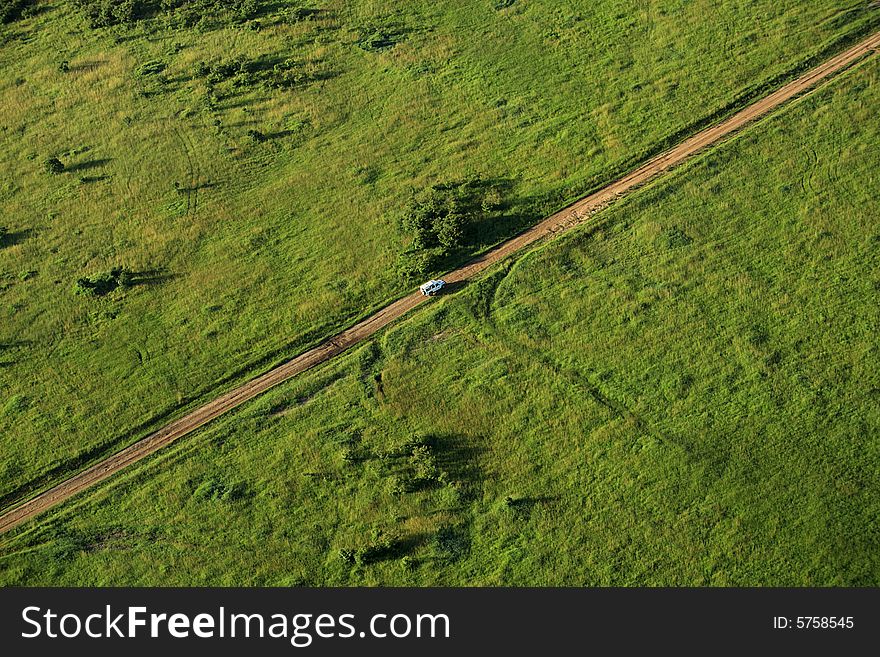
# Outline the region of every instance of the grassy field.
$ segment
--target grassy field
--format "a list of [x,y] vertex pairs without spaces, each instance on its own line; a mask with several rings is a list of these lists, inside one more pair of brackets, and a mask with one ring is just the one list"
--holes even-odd
[[608,209],[592,224],[548,244],[419,312],[353,353],[283,386],[2,540],[0,558],[2,584],[615,585],[875,585],[880,584],[880,370],[878,297],[880,264],[878,213],[880,62],[875,59]]
[[[667,143],[880,23],[880,10],[865,0],[748,0],[680,2],[412,1],[400,6],[363,0],[315,5],[262,1],[247,21],[211,12],[194,25],[185,10],[148,15],[130,24],[94,29],[75,3],[41,1],[22,4],[23,17],[2,26],[1,65],[12,73],[0,79],[0,163],[6,172],[0,191],[4,235],[0,255],[0,503],[7,504],[155,429],[184,410],[299,350],[411,287],[394,272],[409,239],[394,223],[414,188],[480,174],[500,202],[444,266],[496,242]],[[58,174],[46,169],[54,156],[65,169]]]

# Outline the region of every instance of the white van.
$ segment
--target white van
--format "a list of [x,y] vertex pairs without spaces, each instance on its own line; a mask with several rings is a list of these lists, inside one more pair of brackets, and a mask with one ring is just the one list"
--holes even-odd
[[439,293],[446,285],[445,281],[441,280],[431,280],[423,284],[419,288],[423,295],[428,296],[433,296]]

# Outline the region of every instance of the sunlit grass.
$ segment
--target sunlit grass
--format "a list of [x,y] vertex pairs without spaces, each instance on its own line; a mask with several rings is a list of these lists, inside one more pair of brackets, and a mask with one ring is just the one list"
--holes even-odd
[[[433,303],[340,360],[299,377],[3,539],[0,575],[4,584],[615,585],[875,585],[880,581],[878,449],[878,234],[876,188],[880,63],[872,61],[612,207],[584,227],[494,271],[454,296]],[[418,485],[408,442],[425,439],[443,477]],[[380,545],[391,536],[391,548],[374,562],[350,564],[339,554]]]

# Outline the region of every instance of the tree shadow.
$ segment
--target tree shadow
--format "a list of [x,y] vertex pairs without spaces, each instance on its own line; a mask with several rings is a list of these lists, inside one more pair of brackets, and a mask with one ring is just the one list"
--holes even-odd
[[99,175],[97,176],[83,176],[79,179],[81,183],[86,184],[90,183],[97,182],[109,179],[109,175]]
[[412,34],[431,32],[430,28],[416,28],[398,23],[388,21],[378,24],[366,24],[360,27],[356,45],[367,52],[379,52],[391,48],[407,39]]
[[34,231],[31,229],[26,229],[22,230],[4,233],[0,233],[0,248],[4,248],[17,245],[22,243],[34,235]]
[[[310,20],[315,20],[326,17],[332,17],[333,13],[330,9],[298,7],[291,10],[290,14],[290,18],[297,21]],[[267,13],[270,8],[277,9],[287,6],[287,2],[276,3],[274,6],[267,3]]]
[[224,124],[224,128],[242,128],[244,127],[257,125],[260,123],[255,120],[250,120],[248,121],[240,121],[232,123],[228,123]]
[[146,286],[160,284],[175,278],[175,275],[167,273],[163,270],[132,271],[122,267],[117,267],[109,271],[90,276],[77,279],[74,286],[77,293],[92,297],[103,297],[120,288],[125,289],[141,286]]
[[265,139],[270,140],[279,139],[298,133],[294,130],[285,129],[287,130],[282,130],[264,134]]
[[519,498],[510,498],[509,506],[516,509],[529,509],[537,505],[549,504],[560,500],[561,496],[550,496],[545,495],[541,496],[530,496]]
[[178,192],[182,194],[195,192],[204,189],[209,189],[217,187],[217,183],[211,182],[206,182],[193,185],[189,187],[180,187],[176,188]]
[[167,87],[171,87],[170,91],[171,90],[176,90],[180,89],[181,85],[188,82],[192,81],[192,76],[188,75],[181,75],[176,77],[165,77],[164,83]]
[[[470,247],[479,249],[496,243],[515,234],[534,222],[534,215],[523,211],[525,209],[510,201],[516,181],[510,178],[496,177],[492,178],[481,178],[469,181],[464,185],[466,210],[475,218],[468,223],[465,229],[465,240]],[[484,201],[492,193],[498,200],[490,207],[484,207]]]
[[68,67],[68,72],[72,73],[89,72],[96,70],[107,62],[103,60],[96,60],[98,61],[82,62]]
[[482,470],[479,464],[479,457],[486,452],[486,448],[474,444],[474,440],[466,436],[455,434],[430,434],[425,441],[431,448],[438,466],[442,471],[447,473],[450,479],[467,483],[475,483],[482,478]]
[[438,562],[448,564],[456,562],[464,558],[470,553],[472,541],[470,525],[466,522],[461,522],[456,524],[444,524],[438,529],[433,538],[434,555]]
[[131,272],[129,286],[149,286],[161,284],[176,279],[177,275],[161,269],[154,269],[152,270],[145,270],[138,272],[137,271]]
[[[30,341],[11,341],[9,342],[0,342],[0,354],[4,354],[4,359],[6,356],[3,352],[11,351],[15,351],[19,349],[28,347],[33,343]],[[0,363],[0,368],[8,368],[16,364],[17,360],[2,360]]]
[[34,343],[30,340],[14,340],[0,343],[0,352],[11,349],[22,348],[31,346]]
[[6,2],[3,8],[3,18],[1,24],[5,26],[24,18],[31,18],[47,11],[49,8],[36,4],[36,0],[20,0],[17,2]]
[[112,161],[112,158],[100,158],[86,161],[65,166],[65,172],[75,172],[89,170],[101,167],[106,165]]
[[434,534],[427,532],[415,532],[405,536],[397,541],[396,545],[400,553],[407,554],[414,552],[418,548],[428,544]]

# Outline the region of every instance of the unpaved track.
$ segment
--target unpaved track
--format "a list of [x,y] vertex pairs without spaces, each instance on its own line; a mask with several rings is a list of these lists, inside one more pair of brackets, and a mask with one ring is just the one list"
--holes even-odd
[[[143,439],[0,516],[0,534],[103,480],[278,384],[331,358],[364,340],[426,300],[418,291],[392,303],[371,316],[320,345],[227,393]],[[466,281],[493,264],[545,237],[573,227],[626,192],[682,162],[707,146],[718,142],[749,123],[763,116],[880,48],[880,32],[853,47],[830,59],[773,93],[749,106],[721,123],[706,129],[646,163],[612,184],[586,197],[447,275],[444,279],[450,283]]]

